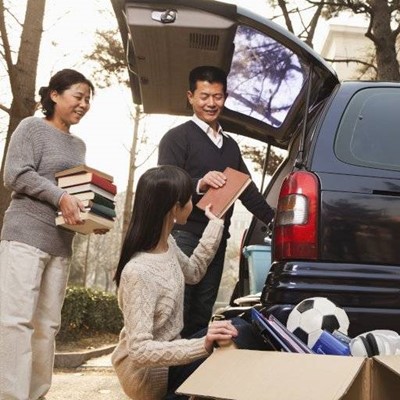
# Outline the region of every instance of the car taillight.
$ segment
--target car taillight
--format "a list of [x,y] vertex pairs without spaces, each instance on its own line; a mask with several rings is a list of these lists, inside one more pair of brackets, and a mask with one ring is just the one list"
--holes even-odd
[[319,183],[317,178],[313,173],[302,171],[297,171],[290,174],[284,181],[281,188],[275,220],[274,229],[274,257],[276,260],[291,259],[317,259],[318,244],[317,242],[318,234],[317,230],[318,212],[318,203]]

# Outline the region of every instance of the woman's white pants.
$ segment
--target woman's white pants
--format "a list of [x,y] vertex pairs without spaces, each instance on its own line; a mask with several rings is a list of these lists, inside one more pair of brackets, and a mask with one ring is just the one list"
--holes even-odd
[[55,337],[59,329],[61,321],[61,310],[64,300],[69,271],[70,258],[53,256],[34,247],[19,242],[1,241],[0,246],[0,400],[36,400],[41,396],[45,395],[50,388],[54,361]]

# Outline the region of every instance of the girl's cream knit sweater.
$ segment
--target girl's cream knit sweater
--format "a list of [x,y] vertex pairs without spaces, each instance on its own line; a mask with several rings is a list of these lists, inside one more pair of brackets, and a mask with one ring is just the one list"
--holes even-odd
[[136,400],[156,400],[164,398],[167,388],[169,366],[185,364],[209,355],[204,347],[204,338],[196,339],[181,339],[180,335],[183,325],[184,284],[196,284],[202,278],[218,247],[223,232],[223,220],[210,220],[193,255],[189,258],[178,248],[172,236],[169,237],[169,248],[166,253],[156,254],[143,252],[135,254],[123,270],[118,293],[119,304],[124,316],[124,327],[121,332],[119,344],[112,355],[112,362],[122,386],[127,395]]

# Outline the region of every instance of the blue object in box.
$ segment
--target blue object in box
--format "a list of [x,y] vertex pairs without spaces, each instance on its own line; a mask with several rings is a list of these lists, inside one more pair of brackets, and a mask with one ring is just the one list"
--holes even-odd
[[338,339],[329,332],[324,330],[321,334],[319,338],[312,348],[313,351],[318,354],[339,355],[347,356],[351,355],[349,345],[345,343]]
[[254,294],[262,291],[263,287],[265,283],[266,277],[269,271],[271,263],[271,247],[264,245],[250,245],[243,248],[243,254],[248,261],[249,273],[249,288],[250,294]]

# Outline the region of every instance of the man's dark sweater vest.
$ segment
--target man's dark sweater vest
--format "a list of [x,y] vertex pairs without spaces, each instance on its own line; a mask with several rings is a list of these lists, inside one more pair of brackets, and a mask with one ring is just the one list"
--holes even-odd
[[[195,205],[200,197],[196,192],[197,183],[206,173],[213,170],[223,171],[227,166],[251,175],[250,174],[242,158],[239,147],[235,140],[229,136],[224,134],[222,147],[218,148],[201,128],[192,121],[188,121],[168,131],[160,141],[158,165],[176,165],[186,170],[193,179],[193,204]],[[251,213],[264,222],[269,222],[273,215],[273,211],[266,203],[253,182],[240,196],[240,200]],[[203,211],[194,206],[193,211],[189,217],[186,225],[177,225],[176,228],[194,233],[200,237],[207,224],[208,220]],[[233,206],[225,215],[225,225],[224,238],[229,237],[230,220],[233,212]]]

